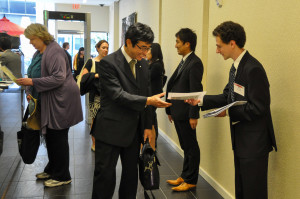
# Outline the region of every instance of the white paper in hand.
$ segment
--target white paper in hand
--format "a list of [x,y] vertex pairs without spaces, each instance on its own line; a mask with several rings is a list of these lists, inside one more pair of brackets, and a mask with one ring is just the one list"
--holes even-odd
[[206,91],[202,91],[204,92],[199,92],[183,93],[178,93],[172,92],[168,93],[168,99],[171,100],[180,100],[195,99],[199,99],[203,98],[203,97],[206,93]]
[[9,69],[5,66],[0,65],[0,70],[2,70],[12,81],[16,82],[16,78],[17,79]]
[[232,103],[217,109],[210,112],[204,115],[203,114],[203,118],[213,117],[218,115],[222,112],[228,109],[233,106],[242,105],[247,103],[247,101],[236,101]]

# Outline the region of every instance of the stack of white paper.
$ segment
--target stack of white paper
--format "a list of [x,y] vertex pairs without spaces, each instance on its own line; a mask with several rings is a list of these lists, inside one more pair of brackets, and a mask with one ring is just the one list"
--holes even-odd
[[179,100],[196,99],[202,99],[203,97],[206,93],[206,91],[202,91],[204,92],[199,92],[183,93],[176,93],[172,92],[168,93],[168,99],[171,100]]
[[248,102],[246,101],[236,101],[232,103],[227,105],[215,110],[208,113],[202,116],[205,118],[212,117],[219,115],[219,114],[233,106],[246,104]]

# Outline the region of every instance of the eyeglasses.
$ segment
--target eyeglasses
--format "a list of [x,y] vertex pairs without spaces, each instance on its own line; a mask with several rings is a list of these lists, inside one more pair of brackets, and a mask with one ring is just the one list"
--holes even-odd
[[136,45],[137,47],[144,52],[149,52],[147,51],[151,50],[151,47],[147,48],[149,47],[140,47],[137,43]]

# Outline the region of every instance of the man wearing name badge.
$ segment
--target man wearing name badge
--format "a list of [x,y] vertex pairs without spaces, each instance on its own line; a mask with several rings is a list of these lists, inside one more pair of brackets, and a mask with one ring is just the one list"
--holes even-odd
[[[176,180],[167,180],[167,183],[174,186],[171,190],[178,191],[186,191],[196,187],[199,172],[200,156],[200,151],[197,139],[196,131],[197,121],[199,117],[199,107],[195,107],[185,103],[181,100],[171,100],[172,106],[167,108],[166,111],[170,122],[174,121],[174,123],[178,136],[181,148],[184,152],[184,157],[182,173]],[[198,92],[204,91],[202,85],[203,65],[201,59],[194,53],[197,42],[197,36],[190,28],[183,28],[176,33],[176,46],[178,54],[182,56],[182,60],[168,82],[167,87],[167,97],[169,92],[183,93]]]
[[277,152],[277,150],[270,109],[270,95],[268,78],[264,69],[260,62],[253,57],[244,47],[246,40],[246,35],[244,29],[241,25],[228,20],[216,27],[212,35],[216,37],[216,52],[222,55],[225,61],[230,58],[234,61],[230,71],[229,81],[221,95],[205,95],[202,100],[186,100],[187,103],[200,106],[202,110],[206,110],[221,107],[235,101],[247,101],[247,104],[230,107],[228,113],[224,112],[220,113],[217,117],[222,117],[229,115],[230,119],[231,137],[234,154],[235,176],[235,191],[236,199],[268,199],[267,175],[269,152],[273,150],[273,146]]
[[152,129],[152,107],[150,105],[157,107],[167,107],[172,104],[165,102],[160,99],[164,94],[159,94],[154,96],[148,97],[151,91],[150,86],[149,64],[144,59],[151,46],[154,39],[154,35],[150,27],[144,24],[137,23],[129,27],[125,35],[125,45],[115,52],[103,58],[100,62],[96,69],[100,73],[99,82],[99,93],[101,93],[101,106],[93,123],[92,132],[95,136],[96,141],[95,146],[95,166],[92,199],[111,199],[114,193],[116,181],[116,165],[120,156],[122,167],[122,171],[119,189],[119,199],[131,199],[136,198],[138,179],[138,161],[140,146],[143,140],[147,138],[151,141]]

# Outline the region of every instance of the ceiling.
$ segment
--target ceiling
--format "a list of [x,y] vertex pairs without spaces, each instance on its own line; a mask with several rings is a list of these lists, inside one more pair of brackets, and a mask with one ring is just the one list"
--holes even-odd
[[[106,6],[110,5],[114,2],[119,1],[120,0],[35,0],[38,1],[45,1],[55,3],[69,4],[73,4],[90,5],[99,5],[104,4],[104,6]],[[27,0],[29,1],[31,0]]]

